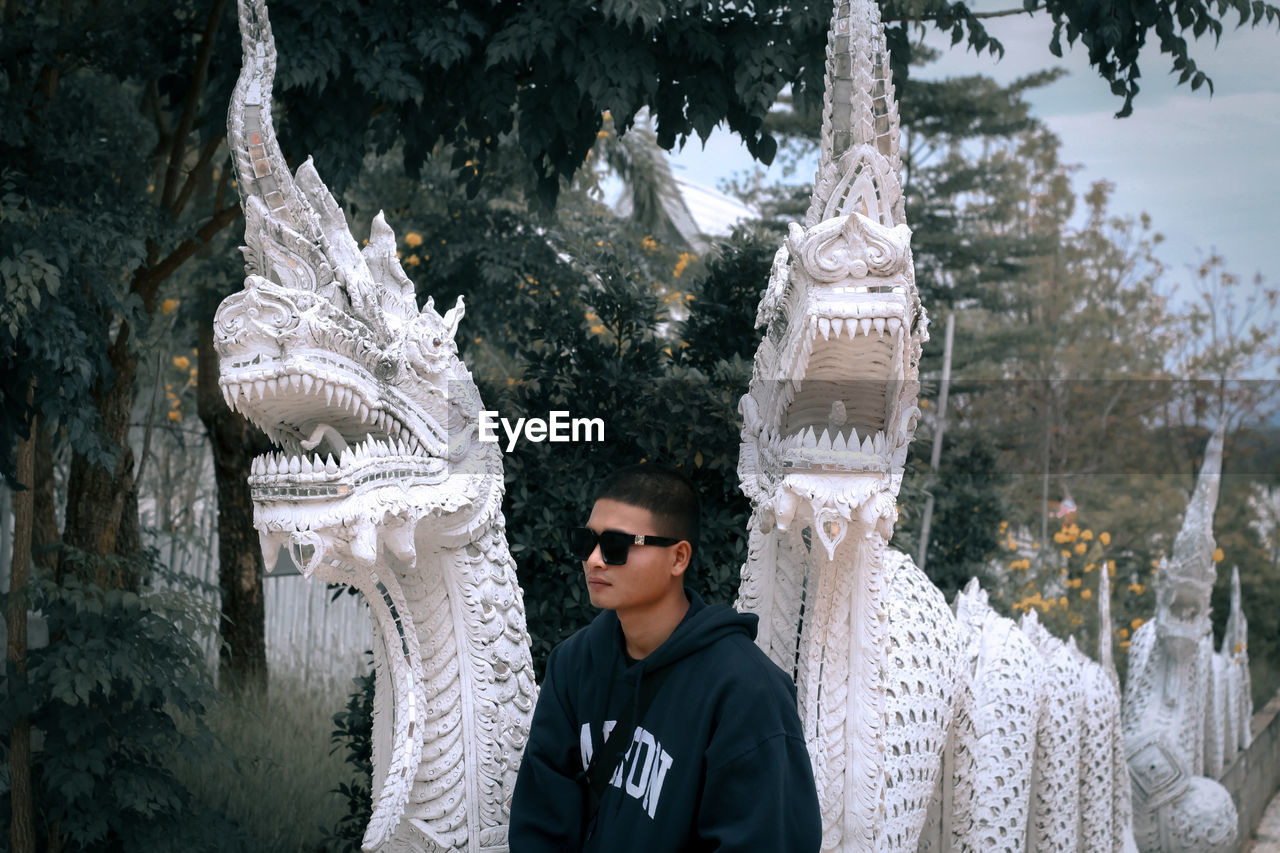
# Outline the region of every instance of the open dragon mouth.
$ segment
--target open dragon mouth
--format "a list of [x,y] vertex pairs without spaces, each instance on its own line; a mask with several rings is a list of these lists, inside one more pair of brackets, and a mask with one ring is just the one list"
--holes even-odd
[[793,470],[865,473],[884,473],[889,470],[890,438],[903,377],[902,362],[907,331],[905,295],[901,289],[875,295],[874,301],[823,307],[808,316],[808,329],[804,330],[799,360],[806,365],[801,379],[783,380],[777,400],[781,415],[777,446],[783,469]]
[[220,383],[227,405],[253,422],[283,451],[268,453],[253,459],[249,481],[254,501],[291,501],[343,498],[365,485],[379,481],[403,482],[404,478],[435,480],[447,475],[447,440],[439,426],[419,415],[412,417],[424,427],[411,428],[408,407],[388,395],[376,397],[365,389],[378,387],[372,377],[366,379],[343,359],[332,354],[309,353],[305,369],[258,355],[224,363]]

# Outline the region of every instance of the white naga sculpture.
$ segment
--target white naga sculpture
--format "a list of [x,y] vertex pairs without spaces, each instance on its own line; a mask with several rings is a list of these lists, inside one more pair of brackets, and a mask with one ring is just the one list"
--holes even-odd
[[503,477],[498,445],[476,442],[477,392],[452,340],[464,310],[461,303],[441,316],[430,302],[419,312],[413,286],[397,262],[395,237],[379,213],[363,253],[309,159],[291,176],[278,146],[270,118],[275,46],[262,0],[240,0],[244,63],[230,106],[228,135],[246,221],[246,287],[222,302],[214,321],[224,397],[283,449],[254,460],[251,476],[254,516],[269,569],[283,545],[308,577],[352,586],[364,594],[375,624],[375,668],[373,813],[364,841],[365,850],[505,850],[509,801],[536,696],[523,604],[500,513]]
[[805,226],[794,225],[777,255],[756,323],[768,328],[757,352],[751,386],[739,405],[744,419],[738,475],[754,509],[737,607],[761,615],[759,643],[784,670],[794,673],[824,820],[823,850],[1119,851],[1131,845],[1129,785],[1120,739],[1119,699],[1114,676],[1028,619],[1020,627],[993,612],[975,583],[960,596],[954,616],[940,593],[906,556],[888,549],[906,455],[917,422],[918,362],[928,323],[916,289],[899,174],[899,127],[885,41],[875,0],[837,2],[828,47],[821,158]]
[[1241,611],[1238,574],[1233,573],[1230,612],[1220,653],[1213,653],[1209,601],[1216,574],[1212,526],[1222,462],[1223,432],[1220,427],[1210,439],[1199,476],[1170,558],[1162,560],[1156,573],[1156,615],[1136,631],[1130,647],[1124,711],[1124,740],[1133,777],[1135,835],[1143,853],[1216,853],[1235,849],[1238,815],[1228,791],[1215,780],[1239,750],[1248,747],[1252,712],[1246,648],[1246,623]]

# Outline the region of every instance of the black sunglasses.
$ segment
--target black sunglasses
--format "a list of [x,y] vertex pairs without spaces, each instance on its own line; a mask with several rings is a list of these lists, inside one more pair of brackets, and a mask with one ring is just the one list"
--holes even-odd
[[641,534],[634,534],[613,530],[607,530],[598,534],[589,528],[576,527],[569,530],[569,545],[572,556],[583,561],[589,559],[598,542],[603,562],[608,565],[622,565],[627,562],[630,545],[648,545],[669,546],[685,540],[673,538]]

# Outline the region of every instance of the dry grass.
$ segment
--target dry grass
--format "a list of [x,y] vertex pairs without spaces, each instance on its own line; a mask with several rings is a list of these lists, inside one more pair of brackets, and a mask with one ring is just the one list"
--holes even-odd
[[217,759],[197,764],[182,756],[174,759],[174,771],[199,799],[240,826],[265,851],[312,853],[326,849],[325,836],[346,809],[345,802],[331,791],[341,782],[349,782],[353,772],[341,753],[331,754],[332,715],[344,707],[347,695],[332,688],[309,687],[296,678],[273,676],[270,691],[221,701],[204,719],[218,741]]

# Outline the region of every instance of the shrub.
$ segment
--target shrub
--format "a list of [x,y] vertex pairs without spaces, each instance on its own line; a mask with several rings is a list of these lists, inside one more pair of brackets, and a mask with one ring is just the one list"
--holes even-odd
[[[126,564],[117,558],[98,559],[64,548],[59,578],[36,567],[29,590],[31,609],[42,613],[49,627],[49,644],[29,651],[27,678],[19,679],[11,664],[6,673],[7,690],[0,713],[3,758],[7,768],[13,720],[25,714],[33,728],[32,780],[41,846],[67,850],[192,851],[245,849],[243,836],[228,820],[201,805],[166,767],[166,759],[178,749],[195,757],[212,752],[213,740],[200,718],[217,697],[195,635],[213,626],[195,598],[181,589],[161,589],[144,583],[157,577],[154,554]],[[105,588],[94,580],[97,576],[142,576],[143,592]],[[6,771],[0,817],[6,838],[11,815]]]

